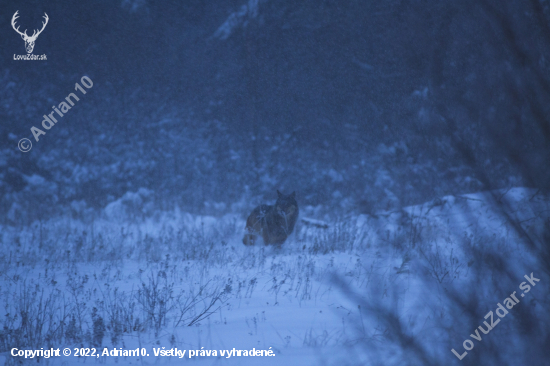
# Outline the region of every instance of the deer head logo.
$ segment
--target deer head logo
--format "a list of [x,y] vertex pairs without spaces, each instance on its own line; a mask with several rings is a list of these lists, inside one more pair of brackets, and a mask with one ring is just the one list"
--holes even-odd
[[23,32],[20,32],[18,26],[17,29],[15,24],[18,17],[18,11],[16,11],[12,18],[11,24],[14,30],[19,34],[20,34],[25,43],[25,47],[28,54],[31,54],[33,51],[36,39],[41,33],[47,25],[49,19],[46,13],[44,17],[46,21],[42,23],[43,25],[41,31],[34,30],[33,35],[29,37],[26,33],[27,29]]

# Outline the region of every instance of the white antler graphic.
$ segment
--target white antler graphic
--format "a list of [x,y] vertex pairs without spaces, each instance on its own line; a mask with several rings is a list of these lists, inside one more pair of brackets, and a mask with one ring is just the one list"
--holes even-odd
[[44,25],[40,31],[34,30],[33,35],[29,37],[26,33],[26,28],[24,32],[20,32],[18,26],[16,29],[16,20],[18,17],[18,10],[13,16],[11,23],[14,30],[19,34],[20,34],[25,43],[25,47],[28,54],[32,53],[37,38],[45,28],[47,24],[49,19],[46,13],[44,17],[46,22],[41,23]]

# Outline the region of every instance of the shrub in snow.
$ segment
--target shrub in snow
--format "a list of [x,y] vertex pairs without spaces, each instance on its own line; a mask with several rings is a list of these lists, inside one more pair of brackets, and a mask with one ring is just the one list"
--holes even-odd
[[141,187],[137,192],[128,192],[117,200],[107,205],[105,209],[105,213],[108,219],[115,220],[142,218],[151,214],[153,210],[153,191]]

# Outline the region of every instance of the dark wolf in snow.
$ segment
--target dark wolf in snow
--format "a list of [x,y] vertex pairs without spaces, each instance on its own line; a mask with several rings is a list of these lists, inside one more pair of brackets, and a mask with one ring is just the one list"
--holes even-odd
[[246,224],[246,233],[243,239],[244,245],[254,245],[258,235],[262,235],[265,245],[273,244],[278,245],[283,244],[287,238],[292,233],[298,217],[299,211],[297,203],[295,199],[295,192],[285,195],[277,191],[278,197],[275,205],[268,205],[262,204],[254,209],[248,218]]

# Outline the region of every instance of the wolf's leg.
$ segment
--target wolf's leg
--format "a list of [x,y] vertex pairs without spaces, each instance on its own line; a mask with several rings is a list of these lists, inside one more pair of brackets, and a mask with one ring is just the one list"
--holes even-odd
[[[281,212],[285,222],[283,229],[285,233],[285,234],[287,237],[289,233],[288,230],[289,224],[288,226],[288,221],[287,217],[286,212],[283,211]],[[285,239],[286,241],[286,236]]]
[[250,234],[245,234],[245,236],[243,238],[243,244],[246,245],[254,245],[256,240],[256,235]]
[[264,241],[264,245],[268,245],[271,244],[270,237],[268,231],[269,230],[263,230],[262,233],[262,237]]

